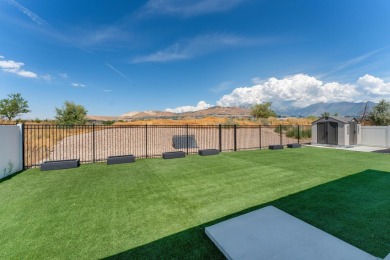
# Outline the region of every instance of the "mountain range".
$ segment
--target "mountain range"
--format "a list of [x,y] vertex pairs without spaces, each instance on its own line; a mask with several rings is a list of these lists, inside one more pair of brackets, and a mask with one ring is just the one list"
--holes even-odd
[[[144,119],[171,118],[200,118],[209,116],[220,117],[250,117],[250,107],[226,107],[216,106],[198,111],[179,113],[175,113],[163,111],[146,111],[138,112],[134,111],[123,114],[119,116],[96,116],[88,115],[87,119],[95,121],[125,120],[124,121]],[[271,107],[278,115],[283,116],[297,117],[318,116],[325,112],[329,112],[330,115],[338,114],[340,116],[361,116],[366,105],[365,102],[356,103],[350,102],[338,102],[334,103],[316,103],[303,108],[289,107],[285,107],[281,108],[277,107]],[[372,107],[377,104],[373,102],[367,102],[367,113],[371,111]]]
[[[361,116],[365,107],[366,102],[355,103],[351,102],[337,102],[333,103],[319,103],[313,104],[303,108],[296,108],[292,107],[281,109],[276,108],[278,107],[272,107],[278,115],[297,116],[301,116],[305,117],[310,116],[320,116],[323,112],[328,112],[332,115],[337,113],[340,116]],[[376,103],[368,101],[367,104],[367,112],[370,112]]]

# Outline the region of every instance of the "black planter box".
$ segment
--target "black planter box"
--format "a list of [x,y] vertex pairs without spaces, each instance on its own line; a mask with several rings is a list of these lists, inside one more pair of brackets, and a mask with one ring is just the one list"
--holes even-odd
[[41,165],[41,171],[54,170],[63,169],[76,168],[80,166],[80,159],[70,159],[72,160],[67,160],[49,161],[43,162]]
[[128,163],[132,163],[135,162],[135,156],[133,155],[123,155],[119,156],[109,156],[107,159],[107,165],[118,164]]
[[219,154],[219,150],[215,149],[203,149],[198,151],[199,155],[204,156],[212,155],[216,155]]
[[269,149],[275,150],[279,149],[283,149],[283,145],[269,145]]
[[181,151],[178,151],[174,152],[164,152],[162,155],[163,159],[169,159],[180,158],[184,158],[185,156],[185,152]]
[[295,143],[291,144],[287,144],[287,148],[300,148],[301,146],[301,144]]

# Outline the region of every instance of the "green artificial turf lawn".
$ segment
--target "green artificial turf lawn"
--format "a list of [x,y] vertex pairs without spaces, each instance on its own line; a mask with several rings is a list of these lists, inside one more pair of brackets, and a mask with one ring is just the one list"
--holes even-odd
[[218,259],[224,257],[203,232],[205,227],[268,205],[273,205],[341,239],[378,257],[385,257],[390,251],[390,155],[353,152],[329,149],[311,148],[247,151],[223,153],[217,156],[204,157],[192,155],[182,159],[138,159],[136,163],[119,165],[87,164],[75,169],[42,172],[38,169],[30,169],[0,182],[0,259],[74,258],[117,258],[132,259],[161,258],[165,259],[202,258]]

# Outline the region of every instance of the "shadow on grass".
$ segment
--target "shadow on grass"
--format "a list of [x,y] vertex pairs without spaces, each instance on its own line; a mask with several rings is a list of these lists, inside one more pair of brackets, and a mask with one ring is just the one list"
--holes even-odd
[[17,172],[16,172],[6,176],[7,177],[5,177],[1,179],[0,178],[0,183],[2,183],[6,181],[10,180],[15,177],[21,173],[25,171],[26,170],[22,170]]
[[372,170],[367,170],[362,172],[327,183],[301,192],[284,197],[274,201],[256,206],[169,236],[163,238],[142,246],[130,249],[104,259],[148,259],[152,258],[167,259],[224,259],[224,257],[205,234],[204,229],[206,227],[269,205],[272,205],[351,244],[375,256],[384,257],[390,252],[390,173]]

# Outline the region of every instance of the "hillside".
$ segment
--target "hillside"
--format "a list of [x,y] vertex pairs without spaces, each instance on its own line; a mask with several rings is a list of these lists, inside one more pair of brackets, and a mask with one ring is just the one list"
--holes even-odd
[[133,112],[129,112],[117,117],[123,120],[145,119],[158,118],[184,118],[188,117],[193,118],[198,118],[211,116],[218,117],[249,117],[249,108],[233,107],[224,107],[216,106],[202,110],[190,112],[180,113],[175,113],[163,111],[155,111]]
[[246,108],[238,107],[226,107],[216,106],[214,107],[213,107],[202,110],[191,112],[182,113],[181,115],[185,117],[196,117],[194,118],[201,117],[211,116],[218,117],[228,117],[226,116],[233,117],[249,117],[250,115],[250,109]]
[[[126,113],[119,116],[94,116],[88,115],[87,118],[91,121],[108,121],[117,120],[129,121],[140,120],[163,119],[170,119],[179,120],[194,118],[192,119],[209,117],[224,118],[241,118],[250,117],[250,109],[242,107],[226,107],[216,106],[206,109],[197,111],[181,113],[175,113],[163,111],[145,111],[139,112],[135,111]],[[362,102],[358,103],[346,102],[337,102],[335,103],[318,103],[302,108],[298,108],[290,107],[281,109],[277,107],[273,107],[277,114],[285,116],[294,117],[320,116],[323,112],[329,112],[331,115],[336,113],[340,116],[360,116],[364,109],[366,103]],[[376,103],[372,102],[368,102],[368,113]]]
[[118,117],[124,120],[138,119],[147,118],[164,118],[172,117],[176,116],[176,114],[171,112],[161,111],[147,111],[139,112],[133,111],[135,112],[129,112],[121,115]]

